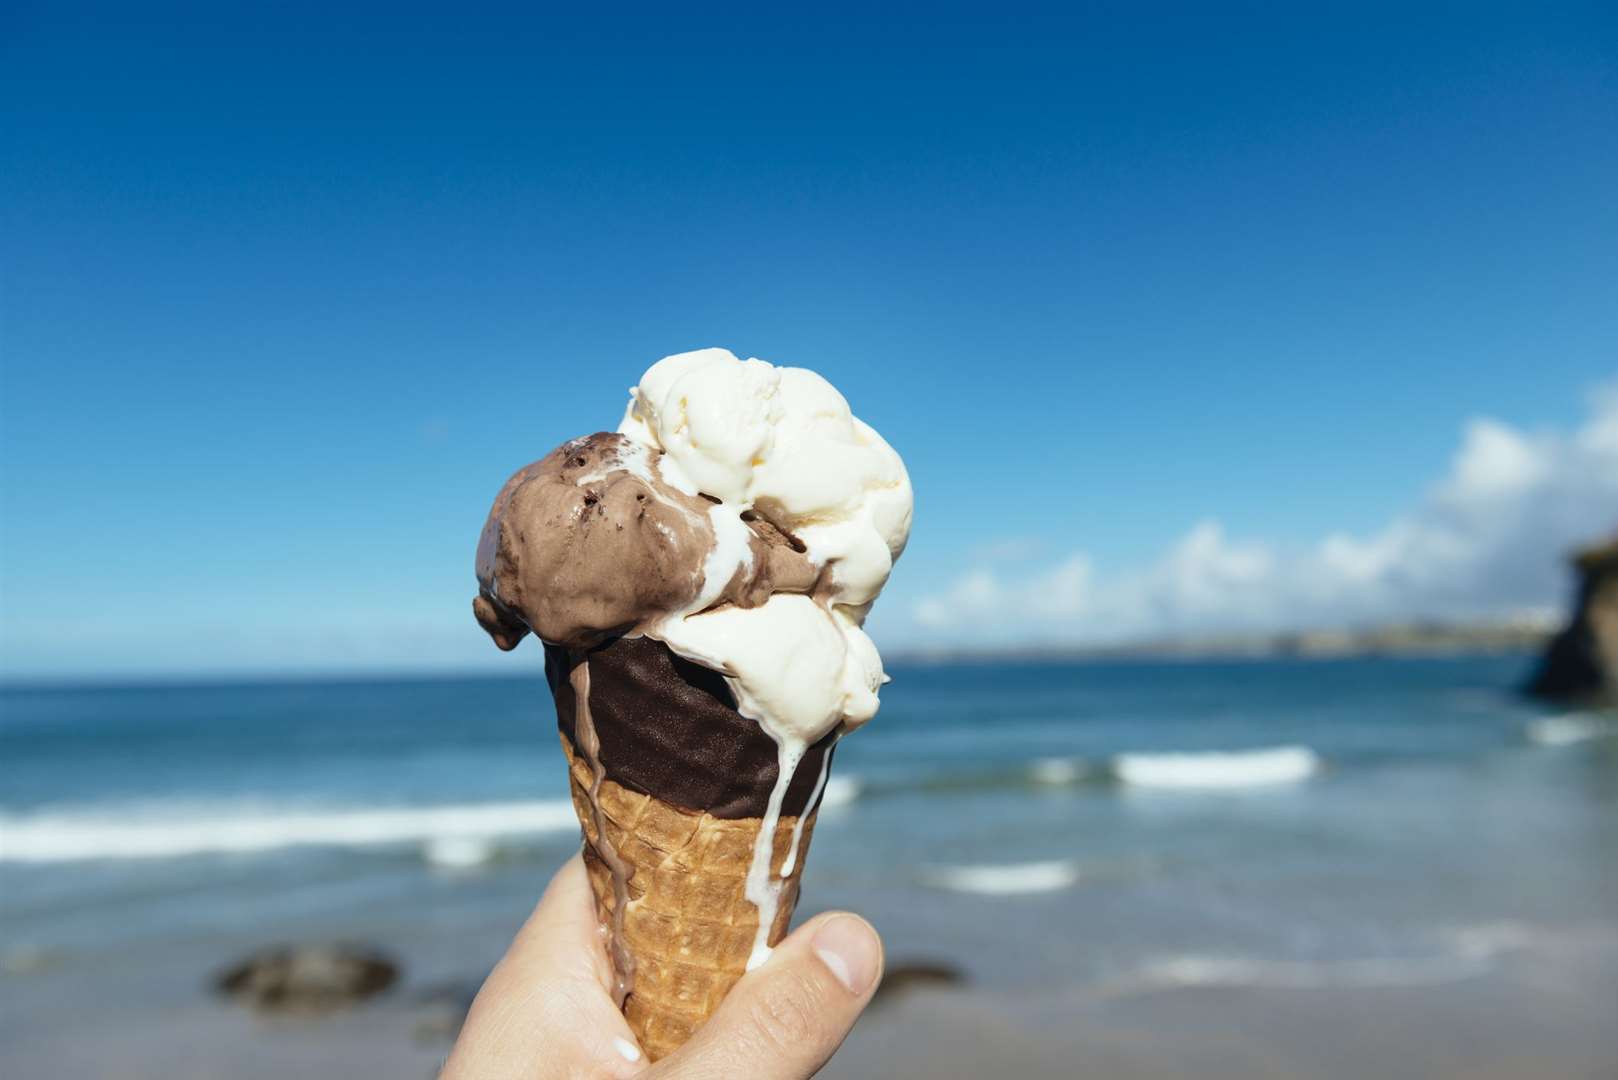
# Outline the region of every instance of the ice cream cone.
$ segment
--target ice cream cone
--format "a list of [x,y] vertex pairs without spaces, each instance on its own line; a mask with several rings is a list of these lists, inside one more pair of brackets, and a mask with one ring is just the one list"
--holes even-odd
[[509,478],[496,497],[478,541],[473,614],[500,649],[513,650],[531,632],[540,639],[585,845],[584,852],[614,973],[613,994],[650,1058],[665,1056],[684,1042],[750,967],[763,963],[791,920],[816,813],[837,741],[875,716],[885,673],[862,623],[907,542],[913,505],[908,473],[894,451],[820,375],[708,349],[665,357],[642,375],[617,430],[570,439]]
[[[593,770],[564,735],[572,796],[584,835],[584,856],[603,925],[621,925],[621,937],[634,965],[623,1010],[644,1052],[655,1061],[678,1049],[709,1016],[746,969],[758,928],[759,910],[744,892],[761,818],[724,819],[689,810],[603,779],[592,803]],[[817,813],[812,809],[805,816],[793,866],[782,873],[800,823],[798,817],[782,817],[775,825],[770,879],[781,885],[768,943],[774,946],[786,933],[798,898],[801,876]],[[627,905],[621,924],[616,919],[618,895],[610,864],[614,857],[628,864]],[[597,804],[609,848],[604,852],[597,826]]]

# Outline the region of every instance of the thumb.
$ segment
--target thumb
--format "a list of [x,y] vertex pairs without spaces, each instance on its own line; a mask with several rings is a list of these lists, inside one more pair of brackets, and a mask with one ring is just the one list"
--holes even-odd
[[819,1070],[839,1047],[870,1000],[879,981],[883,965],[883,947],[875,930],[862,918],[848,913],[830,913],[815,917],[788,937],[762,966],[743,977],[685,1047],[658,1064],[648,1076],[678,1080],[743,1076],[760,1080],[804,1080]]

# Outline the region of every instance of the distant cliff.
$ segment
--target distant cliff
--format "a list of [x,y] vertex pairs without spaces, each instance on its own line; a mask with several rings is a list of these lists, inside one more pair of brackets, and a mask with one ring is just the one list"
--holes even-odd
[[1582,551],[1573,558],[1573,565],[1580,578],[1577,600],[1569,624],[1549,644],[1540,667],[1527,689],[1533,695],[1559,701],[1618,703],[1618,536],[1611,541]]
[[1552,618],[1526,613],[1494,620],[1465,623],[1434,619],[1363,627],[1256,633],[1231,633],[1203,636],[1152,639],[1103,645],[1033,645],[980,649],[944,649],[898,653],[892,658],[895,663],[937,664],[942,663],[1004,662],[1055,663],[1141,659],[1198,661],[1205,660],[1288,658],[1327,659],[1366,657],[1418,657],[1541,652],[1560,623]]

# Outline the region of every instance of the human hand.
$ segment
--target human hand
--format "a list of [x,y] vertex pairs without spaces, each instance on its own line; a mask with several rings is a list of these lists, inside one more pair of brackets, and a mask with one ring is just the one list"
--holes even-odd
[[582,858],[576,855],[556,874],[532,915],[481,988],[441,1075],[441,1080],[547,1080],[566,1077],[642,1078],[652,1080],[745,1077],[761,1080],[805,1080],[818,1071],[838,1048],[873,995],[884,965],[881,941],[866,921],[845,912],[817,915],[786,938],[766,963],[745,975],[685,1047],[655,1064],[647,1063],[609,992],[612,976]]

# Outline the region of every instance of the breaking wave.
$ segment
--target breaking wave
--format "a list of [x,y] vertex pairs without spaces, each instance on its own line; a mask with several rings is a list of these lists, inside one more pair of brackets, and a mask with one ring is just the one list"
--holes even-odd
[[1432,935],[1421,954],[1311,960],[1293,959],[1226,953],[1181,953],[1152,957],[1131,975],[1104,988],[1114,994],[1211,987],[1298,990],[1345,988],[1365,989],[1434,986],[1462,981],[1487,974],[1499,964],[1522,952],[1544,952],[1557,956],[1618,947],[1618,935],[1601,925],[1536,926],[1515,922],[1489,922],[1442,928]]
[[307,846],[362,848],[415,843],[422,845],[428,861],[441,865],[472,865],[492,858],[493,843],[497,838],[576,830],[576,813],[568,800],[525,801],[421,807],[272,810],[257,814],[240,807],[142,808],[0,816],[0,862],[43,863],[107,859],[150,859],[212,854],[252,853]]
[[444,836],[427,840],[422,847],[423,860],[430,865],[445,870],[467,870],[494,863],[501,852],[496,838],[489,836]]
[[1028,775],[1033,782],[1041,785],[1060,786],[1076,784],[1090,777],[1091,770],[1087,763],[1078,758],[1062,757],[1051,757],[1036,760],[1029,768]]
[[1490,969],[1489,957],[1464,955],[1351,959],[1320,963],[1217,954],[1186,954],[1154,958],[1142,968],[1134,985],[1139,990],[1219,987],[1296,990],[1340,988],[1390,988],[1441,985],[1481,976]]
[[1531,742],[1544,746],[1564,746],[1598,739],[1618,736],[1618,725],[1606,718],[1594,713],[1569,713],[1564,715],[1544,717],[1530,723],[1527,728],[1527,736]]
[[922,874],[927,883],[949,891],[986,895],[1003,896],[1055,891],[1071,887],[1079,880],[1079,869],[1071,860],[1052,860],[1010,864],[984,865],[938,866],[929,868]]
[[857,776],[842,776],[832,775],[827,778],[821,797],[820,805],[822,809],[840,807],[853,803],[859,798],[864,786]]
[[[77,861],[176,858],[191,856],[266,853],[289,848],[380,848],[417,845],[426,864],[445,869],[475,868],[495,861],[503,855],[502,842],[528,836],[574,832],[579,826],[570,800],[554,799],[407,807],[293,807],[244,803],[153,803],[45,810],[29,813],[0,813],[0,863],[60,863]],[[858,776],[828,777],[821,807],[837,809],[857,801],[865,788]]]
[[[570,800],[554,799],[397,807],[258,806],[251,803],[154,803],[89,806],[0,814],[0,863],[47,863],[269,852],[297,847],[374,848],[415,844],[428,864],[446,868],[473,867],[496,860],[501,841],[530,835],[571,832],[578,826]],[[1240,752],[1121,754],[1102,764],[1075,757],[1049,757],[997,769],[883,780],[841,774],[827,778],[821,808],[834,811],[868,799],[909,793],[943,795],[979,790],[1125,786],[1131,788],[1202,790],[1233,789],[1300,782],[1320,771],[1322,760],[1308,747],[1291,746]],[[1075,871],[1066,863],[1039,862],[1011,866],[942,868],[935,882],[946,888],[987,893],[1037,891],[1071,885]],[[1614,733],[1597,718],[1569,717],[1548,718],[1535,740],[1556,744]]]
[[1311,749],[1301,746],[1283,746],[1242,752],[1165,753],[1120,754],[1112,760],[1112,771],[1118,781],[1129,786],[1160,789],[1228,789],[1298,783],[1318,773],[1322,766],[1321,758]]
[[[1088,759],[1077,756],[1048,756],[1011,764],[970,766],[957,770],[863,779],[833,777],[828,781],[823,806],[840,806],[858,799],[911,795],[955,796],[995,790],[1058,791],[1062,789],[1105,789],[1117,787],[1176,789],[1234,789],[1301,782],[1324,769],[1324,759],[1313,750],[1303,746],[1282,746],[1251,750],[1219,752],[1144,752],[1119,754],[1107,759]],[[851,786],[840,789],[840,780]]]

